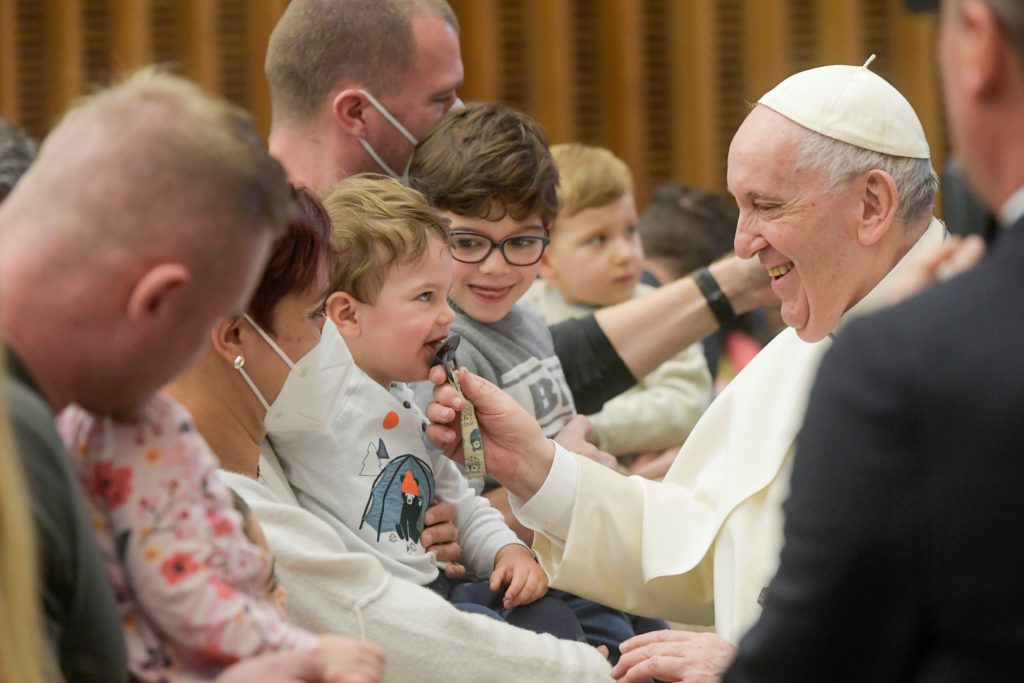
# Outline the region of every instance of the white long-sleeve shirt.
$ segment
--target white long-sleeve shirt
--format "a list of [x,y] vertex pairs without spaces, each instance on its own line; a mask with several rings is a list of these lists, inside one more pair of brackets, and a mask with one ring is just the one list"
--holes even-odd
[[485,498],[476,494],[453,463],[424,438],[426,420],[407,384],[394,383],[386,390],[354,365],[344,375],[346,401],[338,416],[325,433],[312,433],[280,443],[269,436],[300,505],[331,526],[349,549],[374,554],[392,575],[425,586],[438,577],[438,563],[419,541],[427,508],[438,499],[454,504],[463,554],[462,560],[472,575],[482,578],[490,576],[498,550],[510,544],[523,545]]

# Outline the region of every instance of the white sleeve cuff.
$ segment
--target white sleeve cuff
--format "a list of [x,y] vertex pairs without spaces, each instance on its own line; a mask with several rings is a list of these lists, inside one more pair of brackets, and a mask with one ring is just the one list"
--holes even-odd
[[578,457],[555,442],[555,453],[551,469],[542,486],[533,497],[526,501],[510,493],[509,498],[511,509],[518,519],[526,526],[536,531],[541,531],[550,536],[564,541],[567,537],[580,479]]

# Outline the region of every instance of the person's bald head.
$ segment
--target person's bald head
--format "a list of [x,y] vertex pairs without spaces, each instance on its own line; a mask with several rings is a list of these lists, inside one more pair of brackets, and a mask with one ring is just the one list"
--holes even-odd
[[245,112],[182,79],[147,69],[90,98],[68,113],[45,141],[36,161],[0,207],[0,315],[9,340],[56,409],[71,400],[99,413],[127,413],[189,364],[217,318],[245,307],[274,236],[281,232],[295,209],[282,167],[270,155]]
[[380,97],[404,86],[406,74],[412,70],[416,49],[412,19],[421,16],[440,18],[458,32],[459,26],[455,14],[445,0],[292,0],[270,36],[265,65],[275,116],[300,121],[311,119],[333,89],[342,81],[356,83]]
[[206,253],[248,233],[254,235],[267,229],[277,233],[288,220],[291,205],[283,168],[268,154],[247,113],[223,100],[209,96],[189,81],[153,70],[143,70],[112,89],[97,94],[69,112],[43,143],[36,161],[9,199],[11,214],[32,216],[32,222],[46,221],[48,237],[58,234],[69,241],[148,248],[169,240],[200,245]]

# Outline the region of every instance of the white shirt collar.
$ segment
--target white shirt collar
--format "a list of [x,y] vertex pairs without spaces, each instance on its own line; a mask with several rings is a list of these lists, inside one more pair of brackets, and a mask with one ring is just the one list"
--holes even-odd
[[1013,194],[1009,198],[1000,209],[998,216],[1001,225],[1005,228],[1013,225],[1024,216],[1024,185]]

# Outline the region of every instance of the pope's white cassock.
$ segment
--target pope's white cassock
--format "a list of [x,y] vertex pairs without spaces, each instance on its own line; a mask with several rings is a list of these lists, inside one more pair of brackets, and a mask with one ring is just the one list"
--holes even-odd
[[[663,482],[625,476],[556,446],[554,467],[540,490],[527,503],[513,498],[513,509],[523,522],[537,530],[534,549],[554,586],[626,611],[691,624],[714,624],[718,633],[735,644],[760,614],[760,596],[777,570],[782,540],[782,504],[787,497],[794,446],[816,371],[832,339],[807,344],[790,328],[781,333],[733,380],[700,419]],[[925,233],[883,281],[843,316],[837,335],[848,318],[887,304],[886,287],[907,263],[943,240],[946,228],[934,218]]]

